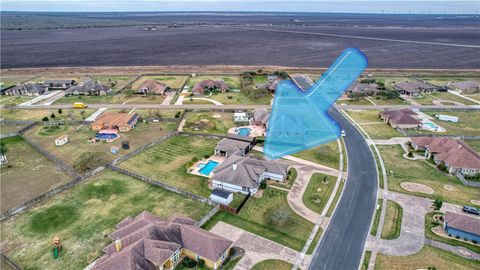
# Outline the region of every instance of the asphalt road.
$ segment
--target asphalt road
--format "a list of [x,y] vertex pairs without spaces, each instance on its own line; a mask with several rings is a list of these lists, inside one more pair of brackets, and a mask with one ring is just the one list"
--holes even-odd
[[309,269],[323,269],[330,270],[341,269],[343,270],[358,269],[366,239],[376,203],[377,181],[377,170],[375,164],[375,160],[366,142],[360,133],[336,110],[331,110],[330,114],[340,125],[346,133],[344,139],[347,151],[348,165],[348,173],[347,180],[343,195],[318,248],[314,255]]

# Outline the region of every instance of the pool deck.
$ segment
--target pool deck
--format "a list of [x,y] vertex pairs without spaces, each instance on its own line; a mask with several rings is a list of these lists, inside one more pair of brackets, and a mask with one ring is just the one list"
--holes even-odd
[[[420,111],[416,113],[420,116],[419,117],[420,121],[423,123],[421,129],[434,132],[446,132],[446,129],[437,124],[432,121],[435,118],[433,118],[428,115]],[[437,129],[433,128],[428,126],[428,123],[437,127]]]
[[247,126],[242,126],[231,128],[228,131],[228,133],[233,134],[238,134],[234,131],[241,128],[248,128],[251,130],[249,136],[252,137],[264,136],[266,135],[266,131],[264,127],[253,125],[249,125]]
[[197,167],[197,166],[202,163],[206,164],[210,161],[214,161],[219,163],[217,166],[221,164],[226,158],[223,156],[219,156],[213,155],[208,158],[209,159],[204,159],[200,160],[193,165],[189,170],[189,173],[199,176],[211,178],[213,174],[213,169],[212,172],[207,176],[205,175],[200,173],[200,169],[202,169]]

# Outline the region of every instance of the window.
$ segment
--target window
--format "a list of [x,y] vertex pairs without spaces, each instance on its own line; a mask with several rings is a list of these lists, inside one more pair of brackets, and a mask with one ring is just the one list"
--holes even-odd
[[220,259],[223,261],[226,257],[227,256],[227,252],[224,252],[221,257]]
[[242,187],[242,191],[244,191],[248,192],[249,190],[249,188],[247,187]]
[[177,262],[180,256],[180,253],[178,249],[173,255],[172,257],[172,261],[173,263]]
[[201,256],[197,254],[196,255],[196,259],[198,262],[201,258]]

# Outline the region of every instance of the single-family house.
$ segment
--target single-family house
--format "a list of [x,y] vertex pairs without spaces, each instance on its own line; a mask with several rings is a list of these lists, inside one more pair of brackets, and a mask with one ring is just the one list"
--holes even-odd
[[259,83],[255,85],[255,89],[264,89],[270,92],[271,93],[275,93],[277,87],[280,81],[280,79],[276,79],[272,81],[269,81],[263,83]]
[[212,188],[226,190],[230,192],[239,192],[243,194],[254,194],[257,192],[261,182],[265,180],[272,180],[281,181],[285,180],[289,166],[277,161],[263,160],[247,157],[235,155],[231,155],[213,171],[213,175],[211,179]]
[[229,87],[224,81],[220,80],[214,80],[208,79],[200,82],[195,85],[192,90],[192,94],[196,96],[201,96],[205,94],[205,92],[221,92],[223,93],[229,90]]
[[76,81],[72,79],[49,79],[51,80],[46,80],[43,82],[43,86],[47,88],[49,90],[66,90],[72,86],[76,85]]
[[416,150],[425,151],[425,157],[428,159],[433,158],[436,164],[444,164],[446,167],[449,173],[454,174],[459,173],[463,176],[480,174],[480,154],[474,150],[465,143],[461,141],[449,138],[441,137],[411,137],[411,146]]
[[68,135],[64,134],[66,135],[63,135],[55,139],[55,145],[58,146],[62,146],[66,144],[69,140]]
[[168,219],[162,219],[148,212],[143,212],[133,218],[129,216],[115,226],[116,230],[108,236],[113,242],[103,249],[104,253],[96,262],[92,270],[155,270],[174,269],[184,256],[197,261],[203,260],[208,268],[219,269],[227,257],[233,242],[225,238],[200,228],[196,224],[195,220],[176,214],[171,215]]
[[215,155],[228,157],[232,155],[244,156],[248,154],[253,147],[254,145],[252,142],[240,140],[229,138],[224,138],[218,142],[217,145],[214,150]]
[[31,83],[26,83],[17,85],[8,89],[2,90],[2,94],[6,95],[27,96],[38,96],[43,94],[47,92],[46,88],[42,86],[44,85],[29,82]]
[[480,83],[476,81],[462,81],[460,82],[452,82],[447,85],[448,88],[467,94],[479,92],[480,90]]
[[97,81],[92,81],[92,80],[88,78],[79,83],[79,84],[72,86],[65,91],[65,95],[75,95],[96,96],[103,96],[107,95],[108,92],[111,92],[111,87],[104,85]]
[[224,205],[229,205],[233,200],[233,194],[230,192],[226,191],[222,189],[213,189],[211,193],[210,198],[213,202],[218,203]]
[[116,129],[122,132],[127,132],[134,128],[140,116],[136,113],[129,114],[127,113],[105,112],[96,119],[91,125],[92,130],[97,131],[104,129]]
[[468,216],[463,214],[459,214],[451,212],[446,212],[444,219],[444,228],[446,233],[450,236],[458,238],[463,240],[470,241],[476,243],[480,243],[480,218],[476,217]]
[[399,94],[410,96],[417,96],[423,93],[431,93],[431,92],[439,90],[439,87],[423,82],[417,81],[413,81],[415,82],[401,82],[394,84],[395,88],[401,93]]
[[270,118],[270,113],[265,109],[255,109],[253,112],[251,119],[251,124],[253,125],[267,127],[269,118]]
[[291,78],[294,83],[304,92],[306,92],[313,86],[314,82],[313,80],[306,75],[304,74],[294,74],[289,76],[291,77]]
[[135,93],[142,94],[147,95],[145,94],[163,95],[168,91],[170,90],[170,87],[163,83],[158,82],[152,79],[146,79],[136,90],[135,88]]
[[234,113],[234,122],[242,122],[249,121],[250,117],[250,113],[246,110],[236,110]]
[[422,126],[422,122],[418,118],[418,114],[409,109],[401,109],[399,110],[386,110],[380,113],[380,117],[384,122],[388,124],[394,128],[407,129],[414,129],[418,128]]
[[353,84],[349,86],[345,92],[345,94],[349,96],[356,95],[363,95],[367,96],[374,95],[379,91],[379,85],[375,83],[364,83],[354,82]]

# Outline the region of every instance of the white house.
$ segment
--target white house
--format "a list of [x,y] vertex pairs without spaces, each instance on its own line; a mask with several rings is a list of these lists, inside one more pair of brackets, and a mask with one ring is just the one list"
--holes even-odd
[[250,114],[245,110],[236,110],[234,113],[234,122],[238,122],[249,121],[250,117]]
[[233,200],[233,194],[224,190],[220,189],[213,189],[213,190],[210,196],[210,199],[214,202],[225,205],[229,205]]
[[58,146],[62,146],[66,144],[69,140],[68,139],[68,135],[63,135],[55,139],[55,145]]
[[0,155],[0,165],[4,165],[8,163],[8,159],[7,159],[6,155]]

